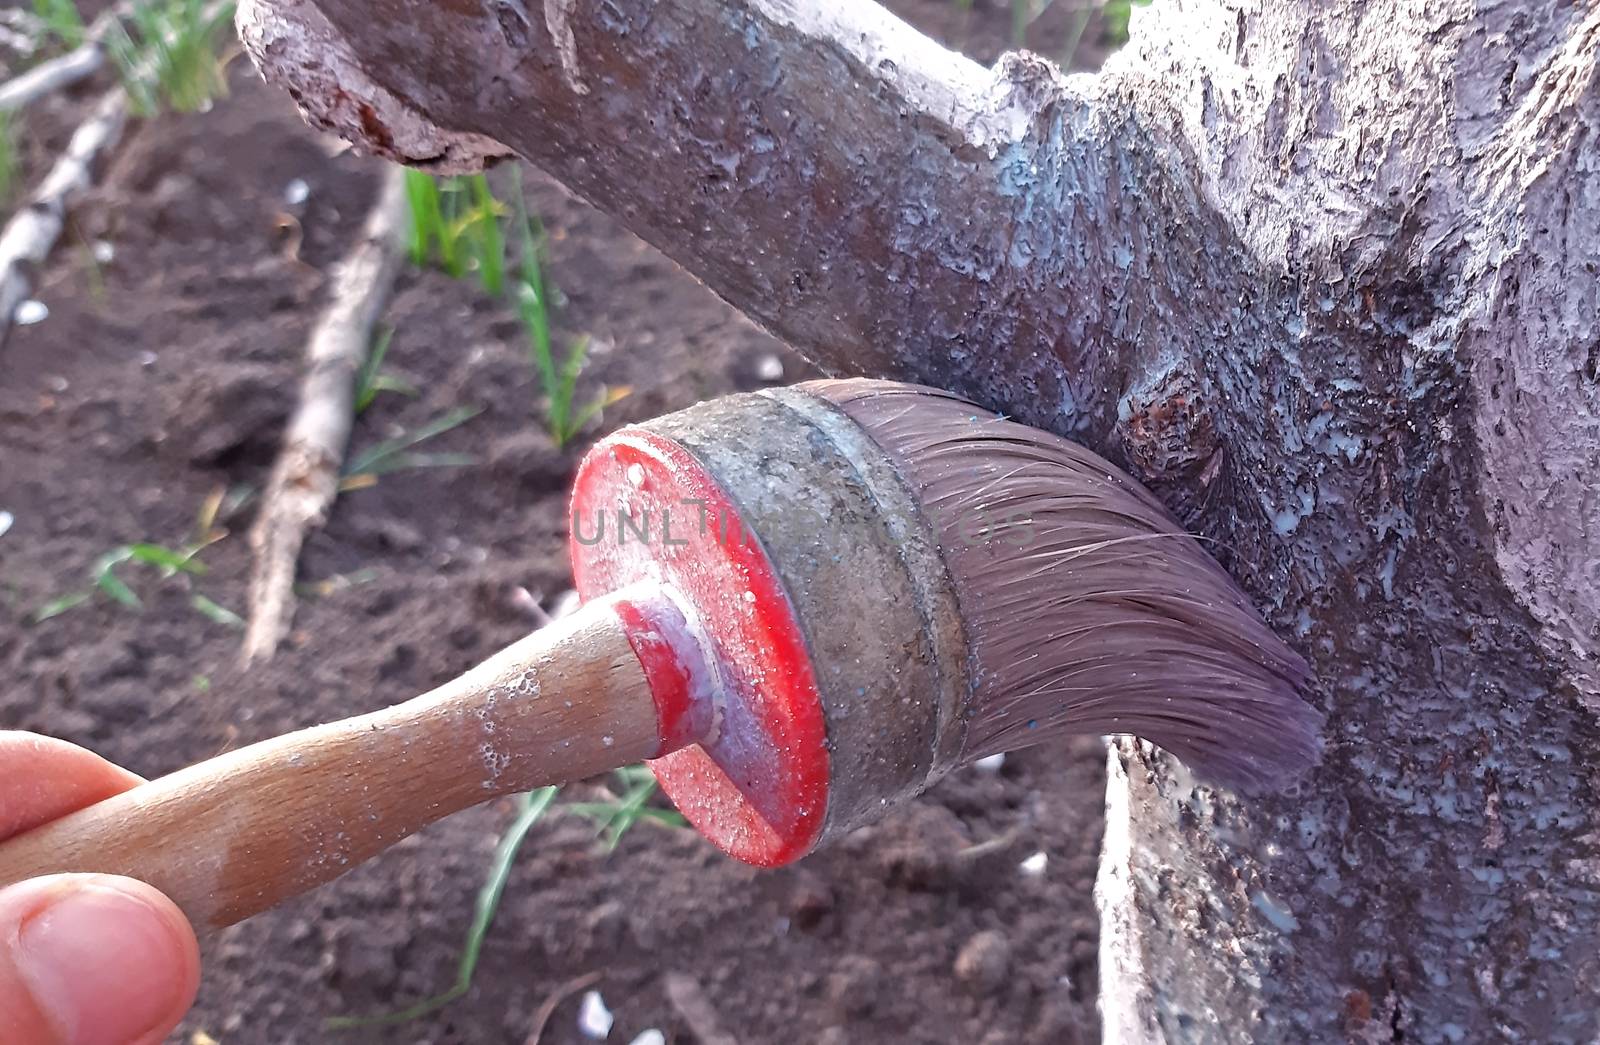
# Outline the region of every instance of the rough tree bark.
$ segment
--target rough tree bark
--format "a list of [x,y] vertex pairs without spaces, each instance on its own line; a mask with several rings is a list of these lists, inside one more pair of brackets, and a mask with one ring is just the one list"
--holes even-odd
[[1600,978],[1599,571],[1600,285],[1600,9],[1591,3],[1416,0],[1164,0],[1136,21],[1134,43],[1099,76],[1064,78],[1041,59],[1010,55],[991,73],[930,43],[864,0],[332,0],[248,0],[240,28],[268,77],[288,85],[312,119],[394,159],[451,170],[515,151],[535,161],[684,264],[730,301],[831,370],[931,381],[1095,446],[1131,468],[1204,535],[1279,628],[1314,664],[1330,722],[1326,763],[1293,793],[1257,802],[1205,789],[1164,756],[1128,743],[1113,751],[1107,855],[1102,872],[1104,1003],[1108,1040],[1592,1040],[1600,1030]]

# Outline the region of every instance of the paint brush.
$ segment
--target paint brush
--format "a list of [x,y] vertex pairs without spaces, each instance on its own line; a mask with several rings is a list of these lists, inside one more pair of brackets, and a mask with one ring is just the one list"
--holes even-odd
[[514,644],[440,689],[400,705],[258,743],[139,787],[0,845],[0,884],[55,871],[129,874],[164,889],[201,927],[225,926],[333,878],[442,816],[492,798],[649,759],[665,791],[694,826],[732,856],[760,866],[780,866],[881,815],[962,764],[1074,733],[1138,735],[1167,749],[1212,782],[1253,790],[1286,783],[1318,759],[1321,716],[1300,698],[1307,666],[1270,631],[1223,569],[1133,480],[1090,451],[931,388],[851,379],[731,396],[617,432],[596,445],[580,464],[573,487],[571,553],[583,609]]

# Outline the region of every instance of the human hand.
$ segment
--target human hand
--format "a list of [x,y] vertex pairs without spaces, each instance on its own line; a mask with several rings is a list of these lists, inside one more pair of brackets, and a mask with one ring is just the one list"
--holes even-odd
[[[177,906],[154,889],[135,880],[105,875],[55,875],[25,881],[0,890],[0,1041],[8,1045],[158,1045],[175,1026],[194,1000],[199,980],[199,953],[194,933]],[[141,779],[78,747],[28,733],[0,731],[0,842],[139,784]]]

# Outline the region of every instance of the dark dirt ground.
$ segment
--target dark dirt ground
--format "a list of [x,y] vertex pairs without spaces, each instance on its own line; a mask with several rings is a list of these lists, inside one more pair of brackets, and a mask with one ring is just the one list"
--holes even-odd
[[[122,571],[147,604],[138,614],[100,599],[40,624],[28,616],[55,596],[84,587],[89,563],[110,547],[139,540],[180,545],[210,491],[263,484],[290,407],[305,338],[328,278],[368,206],[376,169],[301,126],[287,97],[263,87],[242,59],[232,66],[233,94],[205,115],[161,118],[133,127],[39,282],[49,319],[14,331],[0,358],[0,508],[16,519],[0,540],[0,727],[41,731],[89,746],[149,777],[276,733],[403,700],[450,677],[529,629],[510,595],[520,586],[549,598],[565,590],[565,485],[576,458],[599,431],[760,382],[764,360],[781,359],[786,381],[809,375],[806,365],[616,224],[531,172],[527,196],[551,233],[549,276],[566,296],[557,318],[561,340],[587,333],[597,348],[581,388],[628,384],[634,391],[568,450],[554,449],[536,415],[537,388],[516,322],[471,283],[408,270],[383,321],[396,331],[387,367],[422,390],[418,397],[385,396],[357,421],[353,450],[465,404],[484,412],[428,447],[476,455],[473,467],[400,473],[342,497],[301,558],[301,579],[328,589],[302,600],[290,643],[269,667],[236,667],[239,633],[192,610],[193,592],[243,610],[251,504],[227,522],[233,534],[201,553],[205,576],[162,580],[141,566]],[[761,873],[726,860],[690,832],[643,822],[608,855],[586,819],[557,813],[535,828],[517,864],[468,997],[398,1029],[330,1033],[326,1016],[388,1011],[448,987],[508,801],[454,816],[324,890],[225,933],[211,946],[200,1004],[174,1041],[495,1043],[527,1040],[542,1005],[564,985],[590,972],[617,1021],[609,1040],[626,1043],[650,1027],[681,1043],[698,1037],[662,987],[666,973],[690,976],[739,1042],[1067,1042],[1096,1040],[1096,926],[1091,902],[1103,789],[1099,743],[1088,741],[1012,755],[999,771],[964,770],[906,811],[791,869]],[[1000,51],[1010,16],[994,1],[965,15],[936,0],[893,5],[987,60]],[[89,89],[29,113],[23,163],[32,180],[93,100]],[[575,993],[555,1007],[542,1041],[579,1042]],[[1043,874],[1025,875],[1018,865],[1035,852],[1049,857]],[[310,186],[305,203],[284,203],[293,179]],[[93,262],[93,242],[112,244],[111,261]],[[982,932],[985,947],[957,957]]]

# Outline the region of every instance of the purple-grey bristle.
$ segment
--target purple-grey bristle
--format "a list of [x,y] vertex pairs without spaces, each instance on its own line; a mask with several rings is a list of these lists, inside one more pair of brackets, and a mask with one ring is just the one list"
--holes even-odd
[[843,408],[893,460],[939,537],[967,631],[974,684],[962,762],[1072,734],[1133,734],[1158,744],[1213,782],[1250,791],[1282,786],[1320,758],[1322,716],[1300,696],[1310,674],[1305,661],[1270,630],[1228,574],[1140,484],[1093,452],[1058,437],[996,416],[955,395],[923,387],[871,381],[821,381],[803,387]]

